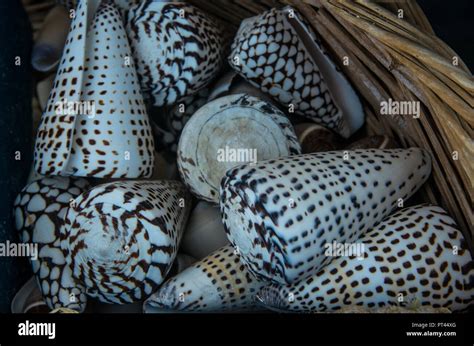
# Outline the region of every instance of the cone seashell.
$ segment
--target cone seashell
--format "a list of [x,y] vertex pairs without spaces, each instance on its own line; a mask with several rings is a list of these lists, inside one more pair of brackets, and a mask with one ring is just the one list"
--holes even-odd
[[50,309],[65,307],[80,311],[84,310],[86,302],[85,290],[75,282],[71,275],[71,268],[67,266],[64,254],[61,249],[60,230],[63,224],[63,218],[67,209],[72,201],[89,186],[87,180],[64,177],[46,177],[28,184],[17,197],[14,203],[15,227],[20,233],[21,242],[37,245],[38,259],[31,259],[32,269],[37,278],[44,300]]
[[40,290],[38,286],[36,278],[33,275],[23,286],[16,294],[13,299],[11,303],[11,312],[15,314],[21,313],[44,312],[48,312],[49,308],[44,301]]
[[406,307],[411,305],[428,306],[435,308],[447,308],[453,311],[466,309],[474,300],[474,263],[461,232],[457,229],[454,221],[442,208],[434,206],[418,206],[405,209],[387,218],[357,241],[365,247],[360,260],[354,255],[347,257],[338,257],[318,273],[304,280],[287,286],[271,285],[262,289],[258,294],[258,299],[267,307],[273,309],[303,312],[330,311],[338,310],[346,306],[360,306],[368,308],[392,306]]
[[198,198],[218,204],[219,185],[227,170],[241,163],[280,157],[300,153],[300,146],[289,121],[282,112],[270,104],[245,94],[227,96],[214,100],[198,110],[187,123],[182,133],[178,148],[178,166],[182,179]]
[[166,276],[175,257],[191,205],[190,196],[183,185],[176,181],[118,181],[97,186],[76,198],[75,204],[66,212],[61,245],[66,254],[66,258],[72,269],[74,278],[87,288],[87,294],[103,302],[121,304],[131,303],[145,298],[153,292]]
[[352,143],[346,147],[346,150],[369,149],[391,149],[398,148],[399,146],[394,139],[388,136],[384,135],[377,135],[373,136],[366,137]]
[[68,11],[62,6],[55,6],[48,14],[44,20],[44,22],[37,39],[33,48],[31,63],[34,69],[41,72],[49,72],[53,70],[58,66],[68,33],[71,21]]
[[228,245],[213,253],[185,270],[162,285],[144,304],[144,311],[150,313],[154,312],[173,311],[196,312],[241,311],[255,309],[254,296],[264,285],[255,279],[240,261],[232,246]]
[[301,115],[334,131],[346,138],[358,130],[364,124],[364,115],[362,106],[357,95],[347,80],[336,65],[331,61],[320,40],[310,26],[296,10],[286,6],[283,10],[272,9],[258,16],[244,20],[234,40],[228,60],[231,66],[251,83],[272,97],[286,107],[291,107],[295,114]]
[[342,146],[336,135],[331,131],[327,129],[320,125],[309,123],[302,123],[295,126],[295,131],[302,148],[302,153],[308,153],[331,151],[337,150]]
[[218,206],[202,201],[200,201],[193,210],[191,214],[190,219],[186,228],[181,245],[181,250],[199,260],[200,260],[229,243],[227,236],[225,232],[219,208]]
[[281,284],[290,283],[304,279],[321,270],[332,259],[324,255],[324,245],[335,241],[340,243],[351,242],[357,239],[412,195],[428,178],[431,168],[431,159],[426,151],[416,148],[393,150],[362,150],[345,153],[339,151],[301,155],[261,162],[256,166],[243,165],[228,171],[221,185],[221,209],[224,225],[230,241],[240,252],[242,260],[258,278]]
[[214,20],[197,8],[185,3],[158,1],[146,1],[130,9],[128,15],[127,30],[139,74],[142,90],[146,98],[150,98],[155,106],[165,106],[177,103],[184,97],[192,95],[209,84],[219,71],[223,63],[223,52],[224,46],[222,33]]
[[[120,20],[119,12],[112,3],[102,2],[96,12],[92,11],[96,2],[86,0],[80,2],[68,36],[65,49],[50,97],[37,134],[35,149],[35,168],[38,173],[45,175],[69,175],[95,177],[124,178],[151,177],[153,164],[153,138],[144,103],[139,89],[134,66],[128,59],[131,55],[126,35]],[[102,52],[99,58],[97,51]]]

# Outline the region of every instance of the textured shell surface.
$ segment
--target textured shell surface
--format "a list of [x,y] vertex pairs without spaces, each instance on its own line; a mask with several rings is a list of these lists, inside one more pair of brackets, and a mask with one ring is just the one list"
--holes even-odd
[[145,302],[144,307],[145,312],[160,312],[173,311],[196,312],[203,311],[207,312],[255,310],[255,294],[262,288],[264,284],[251,275],[244,265],[240,261],[238,256],[232,246],[228,245],[214,252],[202,260],[194,264],[176,276],[166,282]]
[[71,268],[67,266],[64,253],[61,248],[60,229],[63,224],[63,218],[72,200],[88,188],[89,184],[86,180],[66,177],[46,177],[32,182],[25,187],[16,198],[14,205],[16,228],[20,233],[20,238],[23,243],[38,244],[38,254],[37,259],[31,259],[32,268],[36,277],[44,299],[50,309],[64,307],[82,311],[85,307],[86,300],[85,289],[76,283],[71,275]]
[[145,1],[130,9],[128,13],[127,30],[136,63],[142,90],[146,98],[151,99],[155,106],[165,106],[174,104],[184,97],[192,95],[212,81],[219,71],[223,63],[223,35],[213,19],[195,7],[185,3],[156,1]]
[[221,184],[220,203],[224,225],[230,241],[239,251],[243,261],[255,275],[261,279],[283,284],[302,280],[321,270],[332,258],[324,255],[326,243],[339,242],[353,242],[398,207],[400,201],[406,201],[427,179],[431,170],[431,159],[427,151],[417,148],[411,149],[339,151],[299,155],[261,162],[255,166],[243,165],[228,171]]
[[296,10],[290,7],[282,9],[272,9],[258,16],[244,20],[234,40],[228,60],[231,66],[251,83],[285,106],[293,105],[295,114],[301,115],[313,121],[321,124],[347,138],[361,127],[364,122],[364,115],[362,106],[357,95],[347,80],[328,55],[316,34]]
[[103,2],[94,13],[94,2],[86,0],[79,3],[66,43],[62,58],[49,99],[38,130],[35,147],[35,168],[38,173],[45,175],[69,175],[95,177],[126,178],[151,177],[154,158],[154,146],[153,137],[146,110],[140,91],[137,76],[131,58],[131,53],[126,34],[117,9],[112,3]]
[[181,250],[195,258],[200,260],[229,243],[222,221],[220,210],[218,206],[204,201],[200,201],[193,210],[186,228],[181,245]]
[[66,254],[66,259],[73,271],[73,276],[87,288],[87,294],[107,303],[125,304],[144,299],[153,292],[166,276],[175,257],[191,205],[190,196],[182,183],[175,181],[118,181],[97,186],[76,198],[75,204],[68,209],[65,216],[65,224],[61,231],[61,246]]
[[388,217],[357,241],[365,246],[360,260],[354,256],[338,257],[318,273],[302,281],[288,285],[270,285],[262,289],[258,294],[258,300],[271,309],[306,312],[339,310],[347,306],[359,306],[367,308],[377,308],[391,306],[430,306],[434,308],[447,308],[452,311],[463,310],[473,303],[474,295],[474,263],[461,232],[457,229],[454,220],[440,207],[423,205],[404,209]]
[[219,196],[219,185],[227,170],[237,165],[251,161],[257,161],[291,155],[300,153],[300,147],[291,124],[284,114],[280,110],[268,103],[245,94],[238,94],[219,98],[207,104],[196,112],[187,123],[182,133],[178,146],[178,167],[183,180],[193,193],[201,199],[218,204]]

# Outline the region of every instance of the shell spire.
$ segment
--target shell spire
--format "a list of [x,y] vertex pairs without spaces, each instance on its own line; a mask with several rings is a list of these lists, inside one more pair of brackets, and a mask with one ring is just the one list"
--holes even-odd
[[154,145],[152,133],[139,85],[126,35],[119,12],[113,3],[103,1],[95,12],[97,2],[86,0],[79,3],[66,41],[66,45],[50,96],[38,130],[35,147],[35,168],[38,173],[45,175],[51,175],[123,178],[151,177],[154,158]]
[[152,293],[165,278],[176,256],[178,248],[191,206],[190,196],[186,191],[182,183],[175,181],[118,181],[97,186],[76,198],[75,205],[66,211],[64,226],[61,231],[61,246],[66,255],[66,260],[72,269],[72,276],[87,288],[87,294],[107,303],[125,304],[144,299]]
[[461,232],[457,229],[454,221],[441,207],[421,205],[407,208],[390,216],[359,239],[357,243],[364,246],[361,253],[337,258],[318,273],[291,285],[271,285],[262,289],[258,294],[258,299],[265,307],[280,311],[316,312],[327,311],[335,311],[348,306],[360,306],[368,308],[379,308],[389,306],[401,306],[405,307],[428,306],[435,308],[447,308],[452,311],[465,310],[474,300],[474,263]]
[[250,273],[240,261],[238,256],[232,246],[228,245],[214,252],[205,258],[189,267],[163,284],[144,304],[145,312],[175,312],[179,311],[188,312],[206,312],[255,310],[255,293],[265,285],[254,277]]
[[335,241],[343,243],[354,241],[408,199],[427,179],[431,170],[431,159],[426,151],[416,148],[412,149],[339,151],[299,155],[261,162],[254,166],[245,165],[229,170],[221,183],[220,203],[225,229],[232,244],[239,249],[243,262],[248,265],[251,271],[261,279],[283,284],[301,280],[319,271],[330,262],[331,258],[324,256],[324,245]]

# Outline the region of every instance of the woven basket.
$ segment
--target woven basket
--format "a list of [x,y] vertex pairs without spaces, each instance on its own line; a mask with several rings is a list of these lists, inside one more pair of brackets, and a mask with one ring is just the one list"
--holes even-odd
[[[357,1],[315,0],[187,0],[221,20],[232,35],[237,29],[242,19],[253,16],[270,8],[291,5],[304,15],[326,44],[336,61],[362,97],[366,113],[365,135],[386,134],[393,137],[404,147],[423,147],[432,153],[433,174],[420,193],[421,200],[444,207],[454,217],[473,251],[473,211],[474,147],[473,143],[474,105],[474,81],[471,73],[462,60],[454,51],[435,35],[427,19],[416,1],[395,0],[382,2],[361,0]],[[420,118],[415,119],[411,116],[380,115],[380,103],[389,99],[420,102]],[[24,0],[34,31],[39,30],[43,18],[55,2],[51,0]],[[341,63],[348,59],[349,65]]]

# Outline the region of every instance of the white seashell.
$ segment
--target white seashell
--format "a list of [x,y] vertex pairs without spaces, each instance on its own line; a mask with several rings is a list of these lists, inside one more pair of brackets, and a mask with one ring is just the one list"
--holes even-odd
[[292,283],[308,277],[321,270],[332,259],[324,255],[324,244],[336,241],[340,243],[353,242],[385,217],[401,203],[405,202],[427,179],[431,170],[431,160],[428,152],[417,148],[412,149],[339,151],[301,155],[262,162],[255,166],[243,165],[228,171],[222,182],[220,197],[223,220],[230,242],[240,251],[242,260],[258,278],[281,284]]
[[61,247],[65,251],[67,263],[71,266],[74,278],[87,288],[87,294],[106,303],[122,304],[131,303],[145,298],[153,292],[166,276],[176,255],[179,244],[189,213],[191,205],[190,196],[183,185],[176,181],[118,181],[97,186],[76,198],[75,205],[67,210],[62,235]]
[[16,294],[13,299],[11,303],[11,312],[15,314],[22,313],[30,313],[34,310],[38,311],[48,311],[49,309],[44,301],[36,279],[37,278],[33,277],[29,280],[28,280]]
[[150,177],[153,169],[153,137],[132,61],[127,60],[131,55],[125,31],[121,23],[119,12],[111,3],[103,2],[97,10],[93,12],[95,1],[83,0],[79,5],[73,20],[62,59],[49,100],[38,131],[35,147],[35,168],[38,173],[45,175],[69,175],[95,177],[122,178]]
[[336,135],[331,131],[320,125],[312,123],[302,123],[294,126],[295,132],[301,145],[303,154],[309,153],[329,151],[333,151],[338,149],[342,146]]
[[195,7],[185,3],[156,1],[147,1],[131,8],[128,14],[127,30],[139,74],[142,90],[146,98],[151,99],[155,106],[165,106],[174,104],[180,101],[183,97],[191,95],[207,85],[218,73],[223,63],[223,35],[217,24],[212,19]]
[[[228,60],[231,66],[251,83],[272,97],[286,107],[294,107],[294,113],[303,116],[325,126],[346,138],[358,130],[364,124],[364,114],[362,106],[357,95],[345,77],[329,57],[316,34],[297,11],[289,6],[281,10],[273,9],[258,16],[244,20],[234,40]],[[266,42],[259,42],[258,38],[263,35],[267,36]]]
[[420,306],[430,306],[434,308],[447,308],[453,311],[463,310],[474,302],[474,287],[472,280],[474,273],[474,263],[461,232],[457,229],[454,221],[442,208],[434,206],[418,206],[408,208],[398,212],[387,218],[357,241],[361,253],[337,257],[330,264],[315,275],[291,285],[271,285],[262,289],[258,294],[258,299],[268,308],[280,311],[317,312],[338,310],[347,306],[359,306],[367,308],[377,308],[391,306],[413,307]]
[[237,165],[251,161],[257,161],[291,155],[300,153],[300,146],[289,121],[282,112],[270,104],[245,94],[227,96],[214,100],[198,110],[191,118],[183,130],[178,147],[178,167],[183,180],[195,195],[204,200],[211,202],[218,203],[219,185],[227,170]]
[[195,312],[242,311],[255,309],[254,295],[265,285],[254,278],[240,261],[232,246],[228,245],[211,254],[164,283],[144,304],[144,311],[148,313],[172,311]]
[[[33,271],[36,275],[43,294],[45,303],[52,309],[63,307],[83,311],[86,303],[85,289],[75,283],[71,275],[71,270],[67,267],[64,254],[61,249],[60,240],[60,229],[64,223],[62,217],[72,201],[90,185],[83,179],[76,179],[65,177],[46,177],[29,183],[19,194],[14,203],[14,212],[16,224],[16,228],[19,232],[21,241],[25,243],[36,244],[38,248],[38,259],[31,259]],[[47,209],[53,205],[57,205],[57,208]],[[49,287],[58,287],[53,292]],[[74,298],[70,299],[72,294]]]
[[71,20],[67,11],[63,6],[55,6],[48,14],[44,20],[43,25],[38,35],[38,37],[33,47],[31,63],[34,69],[43,72],[50,72],[58,66],[68,33]]
[[227,236],[225,232],[219,208],[218,206],[202,201],[200,201],[196,206],[192,212],[181,242],[181,250],[199,260],[203,259],[206,256],[229,243]]

